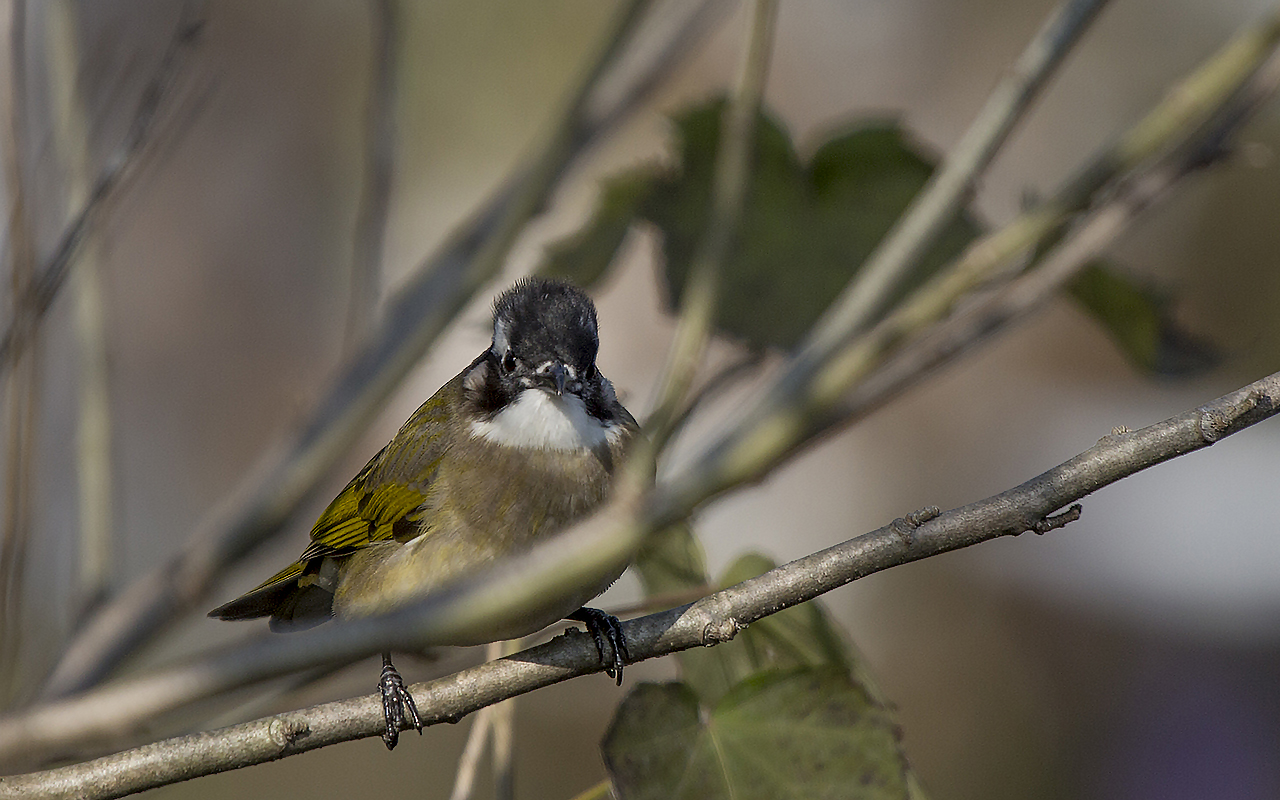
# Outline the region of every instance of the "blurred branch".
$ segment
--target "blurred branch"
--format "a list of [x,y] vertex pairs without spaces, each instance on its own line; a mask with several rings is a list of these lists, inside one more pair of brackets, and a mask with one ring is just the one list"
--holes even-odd
[[[1010,490],[945,513],[927,509],[684,606],[622,624],[634,661],[731,640],[746,625],[878,571],[1007,535],[1051,531],[1078,516],[1078,506],[1054,517],[1055,512],[1103,487],[1149,467],[1208,446],[1280,412],[1280,372],[1201,406],[1137,431],[1107,435],[1083,453]],[[371,695],[278,715],[214,731],[170,739],[79,764],[0,779],[0,798],[26,797],[35,792],[47,797],[106,798],[276,759],[340,742],[380,735],[384,722],[379,696]],[[182,704],[207,694],[207,682],[223,683],[222,671],[253,660],[266,663],[261,654],[240,647],[238,660],[227,655],[49,705],[0,721],[0,756],[7,760],[55,753],[68,745],[122,728],[136,729],[159,710],[150,704],[141,709],[130,699],[163,695]],[[428,725],[457,719],[493,703],[602,668],[590,636],[574,630],[543,645],[436,680],[410,687]],[[286,651],[301,651],[296,643],[306,637],[317,654],[323,644],[342,650],[342,654],[378,652],[396,626],[418,627],[415,620],[429,619],[442,607],[439,600],[421,602],[394,614],[331,627],[317,635],[301,634],[272,642],[272,669],[278,674],[301,664],[284,664]],[[486,579],[445,600],[448,607],[495,589]]]
[[1280,88],[1280,60],[1274,57],[1230,104],[1204,126],[1201,133],[1139,174],[1121,183],[1063,242],[1049,250],[1030,271],[908,344],[854,389],[841,404],[837,413],[847,420],[862,417],[929,373],[933,368],[952,359],[1058,296],[1058,291],[1109,246],[1147,208],[1184,177],[1215,163],[1228,151],[1224,145],[1234,131]]
[[37,397],[40,378],[40,356],[29,289],[34,278],[35,236],[28,203],[30,195],[24,161],[26,154],[27,97],[26,2],[15,0],[11,7],[10,34],[10,83],[8,89],[8,125],[5,131],[4,156],[10,192],[9,255],[11,265],[13,330],[23,330],[30,345],[19,355],[5,385],[6,435],[4,484],[5,504],[3,527],[0,531],[0,677],[5,678],[2,699],[9,705],[26,684],[22,659],[26,621],[22,614],[26,553],[31,531],[32,464],[35,452]]
[[[26,344],[25,340],[30,331],[51,305],[65,281],[85,235],[96,222],[104,207],[135,169],[150,138],[160,109],[194,44],[203,25],[201,0],[187,0],[183,5],[178,25],[158,68],[142,94],[129,130],[119,150],[107,161],[79,211],[70,220],[51,256],[41,266],[31,286],[14,300],[28,304],[36,319],[28,325],[16,318],[0,337],[0,375],[10,366]],[[15,29],[13,36],[20,36],[19,29]]]
[[[473,721],[462,753],[459,759],[453,788],[449,800],[470,800],[473,794],[480,763],[487,746],[492,738],[494,754],[493,762],[496,797],[501,800],[512,795],[514,784],[514,772],[512,742],[513,713],[514,699],[499,704],[487,706],[479,711]],[[485,661],[492,661],[511,655],[516,649],[516,641],[500,641],[486,644]]]
[[478,711],[472,722],[463,751],[459,758],[454,784],[449,800],[470,800],[474,790],[474,786],[480,763],[489,740],[495,706],[487,706]]
[[511,698],[486,708],[493,712],[492,731],[494,794],[496,800],[515,800],[514,719],[516,699]]
[[[98,248],[91,228],[83,238],[73,282],[77,360],[76,476],[78,481],[79,565],[73,620],[81,620],[106,594],[111,576],[113,491],[110,399],[105,312]],[[79,45],[79,7],[69,0],[58,0],[47,5],[49,90],[53,100],[51,117],[57,156],[62,163],[67,189],[69,216],[86,206],[93,180],[89,150],[89,131],[83,85],[79,78],[82,66]]]
[[691,263],[688,284],[683,294],[681,313],[659,389],[659,401],[646,423],[646,432],[655,450],[661,450],[675,426],[710,336],[718,295],[719,275],[737,240],[752,167],[755,133],[769,66],[777,10],[775,0],[756,0],[752,6],[738,81],[724,111],[723,132],[717,148],[708,221]]
[[349,355],[367,333],[377,303],[396,151],[397,79],[400,45],[399,19],[396,0],[369,0],[370,35],[370,84],[365,113],[363,180],[353,239],[353,254],[344,351]]
[[835,349],[852,334],[864,330],[902,280],[926,254],[970,198],[978,180],[1071,49],[1105,5],[1108,0],[1068,0],[1059,5],[990,96],[972,124],[901,217],[860,268],[855,277],[811,335],[807,347],[815,355]]
[[[653,504],[663,507],[658,517],[666,523],[686,517],[697,505],[726,490],[754,480],[843,419],[840,409],[848,393],[899,346],[949,314],[957,302],[1040,244],[1052,240],[1085,209],[1126,174],[1200,132],[1206,121],[1225,109],[1238,108],[1237,98],[1274,52],[1280,37],[1280,12],[1274,12],[1258,24],[1245,30],[1166,95],[1162,102],[1112,146],[1105,149],[1049,200],[1020,215],[1002,228],[978,239],[954,262],[942,270],[867,333],[848,342],[851,331],[827,334],[825,340],[847,342],[820,354],[807,346],[763,393],[743,419],[663,486]],[[1237,129],[1245,117],[1240,114],[1226,130],[1215,132],[1217,138]]]
[[[100,681],[127,655],[204,597],[222,570],[279,531],[324,474],[357,437],[397,385],[479,287],[496,274],[510,245],[531,216],[541,209],[560,178],[590,144],[645,100],[693,43],[684,27],[668,32],[654,49],[660,57],[648,60],[628,76],[624,90],[612,92],[603,104],[595,92],[611,76],[610,68],[650,7],[650,0],[632,0],[623,9],[606,42],[539,155],[520,168],[470,220],[455,230],[438,253],[426,260],[391,302],[376,332],[336,382],[300,434],[275,463],[243,486],[240,498],[225,515],[196,528],[185,551],[134,583],[97,615],[69,647],[45,690],[48,697],[75,692]],[[705,17],[691,13],[685,25],[699,24]]]

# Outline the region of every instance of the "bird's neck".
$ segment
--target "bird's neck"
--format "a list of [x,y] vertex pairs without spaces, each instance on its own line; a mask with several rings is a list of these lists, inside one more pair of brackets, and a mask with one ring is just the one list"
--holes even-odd
[[470,425],[470,435],[498,444],[516,448],[567,451],[594,450],[614,444],[623,433],[623,426],[604,421],[590,414],[580,397],[567,394],[558,397],[538,389],[526,389],[487,419],[473,421]]

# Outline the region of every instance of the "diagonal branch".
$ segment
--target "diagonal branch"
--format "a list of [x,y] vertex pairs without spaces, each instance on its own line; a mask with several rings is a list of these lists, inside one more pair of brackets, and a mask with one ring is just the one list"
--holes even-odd
[[397,385],[482,284],[496,274],[509,248],[529,218],[540,211],[561,178],[595,141],[644,101],[695,42],[687,28],[705,30],[705,16],[692,13],[655,48],[657,55],[626,76],[626,88],[601,104],[596,92],[612,75],[612,68],[644,17],[652,0],[630,0],[542,151],[507,181],[469,221],[456,230],[438,253],[426,260],[390,303],[377,331],[336,382],[284,454],[245,485],[229,512],[195,529],[185,550],[135,582],[91,620],[68,648],[45,689],[46,697],[69,694],[100,682],[127,656],[204,598],[223,569],[281,530],[321,477],[358,436]]
[[[1259,71],[1270,61],[1280,43],[1280,11],[1273,11],[1257,24],[1244,30],[1178,85],[1145,118],[1099,154],[1051,198],[997,230],[973,242],[965,252],[904,301],[878,325],[860,337],[852,327],[821,338],[832,346],[807,346],[760,395],[736,425],[708,447],[662,489],[667,520],[679,519],[716,494],[759,478],[782,459],[843,420],[838,410],[849,392],[907,340],[948,316],[959,302],[1026,253],[1055,237],[1119,180],[1202,131],[1208,119],[1239,106],[1240,93],[1257,82]],[[1216,138],[1238,129],[1246,116],[1242,113]]]
[[1080,37],[1105,6],[1108,0],[1066,0],[1055,10],[987,100],[975,120],[892,229],[885,236],[811,336],[807,349],[814,353],[831,350],[850,335],[864,329],[902,280],[936,243],[940,235],[968,201],[978,180]]
[[17,320],[0,335],[0,375],[8,368],[25,345],[24,338],[35,323],[50,307],[65,282],[80,246],[107,204],[137,167],[140,157],[149,143],[160,111],[198,38],[203,25],[201,0],[188,0],[183,6],[177,26],[158,67],[142,94],[126,137],[120,148],[108,161],[93,183],[81,208],[70,220],[50,257],[45,261],[22,302],[28,305],[35,318],[19,325]]
[[[891,567],[1009,535],[1052,530],[1079,514],[1075,505],[1063,516],[1054,513],[1091,493],[1142,470],[1208,446],[1280,412],[1280,372],[1198,407],[1137,431],[1107,435],[1083,453],[1001,494],[941,514],[931,508],[778,568],[686,606],[626,622],[624,627],[633,659],[642,660],[725,641],[756,620],[814,598],[857,579]],[[0,778],[0,798],[26,797],[36,792],[51,798],[110,798],[196,777],[265,762],[340,742],[380,735],[384,725],[379,697],[371,695],[286,713],[204,733],[178,737],[83,763],[35,773]],[[540,646],[411,688],[426,724],[451,721],[505,699],[601,669],[591,638],[575,630]],[[0,721],[0,756],[9,759],[46,753],[82,740],[95,729],[143,722],[128,703],[104,699],[102,691]],[[175,671],[146,680],[172,684],[179,677]],[[349,627],[376,628],[373,619]],[[372,653],[380,644],[370,639],[366,649]],[[416,614],[431,609],[419,603]]]

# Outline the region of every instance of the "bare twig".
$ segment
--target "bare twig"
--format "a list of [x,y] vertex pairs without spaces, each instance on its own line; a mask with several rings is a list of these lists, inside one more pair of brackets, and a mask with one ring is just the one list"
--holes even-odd
[[140,579],[103,609],[71,644],[47,686],[46,695],[65,695],[101,681],[123,658],[204,597],[223,569],[280,530],[316,483],[358,435],[399,382],[469,298],[496,270],[525,221],[542,207],[559,178],[599,136],[642,102],[692,43],[679,29],[669,34],[680,46],[659,46],[658,51],[672,59],[647,62],[607,104],[598,103],[593,91],[648,8],[650,0],[633,0],[624,9],[596,63],[592,66],[560,123],[539,156],[514,175],[471,220],[453,233],[440,252],[426,261],[392,301],[374,336],[337,381],[286,453],[264,475],[255,476],[227,516],[207,522],[191,535],[189,548]]
[[344,349],[349,354],[367,332],[378,297],[387,218],[391,192],[396,143],[397,70],[400,40],[397,0],[369,0],[370,48],[370,87],[366,101],[363,181],[354,230],[350,288]]
[[910,343],[855,388],[835,412],[846,420],[859,419],[929,373],[936,366],[946,363],[1056,296],[1059,289],[1091,261],[1099,256],[1146,208],[1187,175],[1212,164],[1227,151],[1222,145],[1240,123],[1274,95],[1280,82],[1280,59],[1273,58],[1237,96],[1235,101],[1204,126],[1204,130],[1184,146],[1166,155],[1150,168],[1124,182],[1063,241],[1046,253],[1032,270]]
[[[203,3],[198,0],[188,0],[184,5],[175,33],[151,81],[143,91],[130,128],[118,152],[107,161],[79,211],[69,222],[52,254],[40,268],[34,283],[24,295],[37,319],[48,310],[63,284],[86,233],[97,220],[103,208],[135,170],[140,157],[150,140],[158,114],[204,24],[201,15]],[[0,337],[0,374],[9,367],[23,346],[27,332],[16,318]]]
[[880,243],[810,337],[806,346],[817,353],[837,347],[839,341],[866,328],[902,279],[929,250],[970,197],[979,178],[1069,52],[1108,0],[1068,0],[1059,5],[988,99],[979,114],[919,194]]
[[[107,594],[113,560],[111,543],[113,494],[110,398],[107,359],[105,309],[98,249],[91,229],[84,235],[77,268],[72,277],[75,306],[78,405],[76,427],[79,522],[79,568],[73,618],[79,619]],[[80,74],[81,60],[78,32],[78,7],[71,3],[57,2],[49,4],[46,17],[50,30],[47,71],[56,151],[63,166],[68,192],[68,216],[85,206],[93,181],[89,150],[89,128]]]
[[40,364],[33,310],[29,301],[30,287],[34,279],[34,232],[30,212],[25,159],[27,151],[24,130],[27,120],[26,91],[26,3],[16,0],[11,7],[11,64],[8,97],[9,123],[5,131],[5,166],[8,176],[11,204],[9,231],[14,327],[26,331],[32,346],[23,351],[6,383],[5,509],[0,539],[0,676],[5,676],[3,698],[11,703],[26,684],[25,665],[22,660],[26,621],[22,613],[26,554],[31,525],[32,462],[34,457]]
[[489,740],[496,706],[489,706],[476,713],[471,725],[463,751],[459,758],[453,788],[450,795],[450,800],[470,800],[473,794],[476,779],[481,761]]
[[[633,658],[639,660],[727,641],[752,622],[889,567],[1001,537],[1040,529],[1057,511],[1103,487],[1149,467],[1208,446],[1280,412],[1280,373],[1276,373],[1202,406],[1137,431],[1106,435],[1085,452],[1010,490],[942,514],[932,512],[904,519],[778,568],[683,607],[626,622],[624,628]],[[0,778],[0,798],[26,797],[35,792],[48,797],[107,798],[278,758],[348,740],[380,735],[384,724],[379,696],[371,695],[279,715],[215,731],[171,739],[80,764],[30,774]],[[431,682],[411,686],[424,720],[431,724],[453,720],[504,699],[602,668],[590,637],[573,630],[544,645]],[[155,710],[138,711],[124,697],[140,693],[141,681],[128,689],[107,690],[51,705],[0,722],[0,754],[9,759],[32,753],[48,753],[106,727],[135,725]],[[352,623],[345,631],[383,629],[435,611],[438,604],[422,603],[394,615]],[[146,678],[153,687],[174,687],[197,677],[187,669]],[[362,649],[371,653],[383,646],[385,636],[365,636]],[[343,628],[335,626],[326,632],[330,644],[347,647],[352,641],[334,634]],[[275,649],[282,650],[298,638],[281,639]]]
[[659,399],[645,426],[653,448],[660,451],[674,429],[710,335],[718,297],[719,274],[737,240],[752,167],[755,133],[771,54],[776,8],[775,0],[755,0],[750,18],[739,79],[725,110],[717,151],[708,221],[691,262],[681,301],[681,314],[658,394]]
[[837,348],[804,348],[736,425],[683,469],[678,477],[666,483],[668,495],[659,501],[670,509],[670,520],[683,518],[698,504],[723,491],[757,479],[780,460],[843,419],[836,413],[849,391],[899,346],[949,314],[958,301],[1039,243],[1052,239],[1113,181],[1186,139],[1223,108],[1232,106],[1240,89],[1249,84],[1280,42],[1280,11],[1245,30],[1170,92],[1162,102],[1114,145],[1105,149],[1049,200],[1041,203],[1002,228],[976,241],[956,260],[908,298],[869,333],[847,342],[847,332],[825,336],[824,341],[846,343]]
[[516,698],[511,698],[489,707],[493,712],[492,736],[493,742],[493,771],[496,800],[515,800],[514,737],[514,717]]

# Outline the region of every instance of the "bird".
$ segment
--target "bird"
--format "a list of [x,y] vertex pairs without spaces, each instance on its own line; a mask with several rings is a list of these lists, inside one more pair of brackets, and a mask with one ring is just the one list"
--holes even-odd
[[[596,308],[587,294],[567,281],[527,276],[505,291],[494,301],[491,345],[426,401],[321,513],[310,532],[310,543],[295,561],[244,595],[208,612],[211,618],[243,620],[269,616],[272,631],[302,630],[332,618],[351,619],[387,612],[536,544],[591,514],[608,500],[612,480],[640,435],[640,427],[597,366],[599,335]],[[566,618],[586,623],[606,672],[620,684],[628,654],[620,625],[613,616],[584,605],[618,579],[625,565],[516,620],[432,644],[469,645],[519,638]],[[386,724],[383,741],[392,750],[406,724],[421,732],[423,722],[387,651],[379,684]]]

